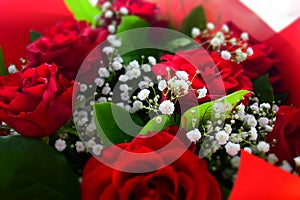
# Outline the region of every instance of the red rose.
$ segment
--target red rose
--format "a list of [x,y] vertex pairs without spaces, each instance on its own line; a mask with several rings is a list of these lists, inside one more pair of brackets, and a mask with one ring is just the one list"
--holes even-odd
[[[129,173],[116,170],[109,167],[101,163],[94,157],[89,160],[86,165],[83,172],[83,180],[81,186],[83,200],[106,199],[115,200],[124,199],[122,200],[147,199],[180,199],[184,200],[221,199],[221,193],[217,181],[209,174],[205,161],[194,154],[190,151],[184,149],[183,154],[174,162],[164,167],[152,172],[142,173]],[[116,145],[129,152],[133,152],[141,154],[150,152],[154,152],[156,156],[151,158],[137,159],[116,154],[112,152],[110,147],[102,151],[102,159],[112,160],[117,162],[120,161],[123,166],[134,168],[142,167],[146,168],[155,165],[164,164],[181,150],[182,144],[178,139],[166,132],[161,132],[149,137],[149,135],[137,137],[132,142]],[[163,147],[173,140],[179,144],[165,151],[158,151]]]
[[77,72],[83,61],[88,54],[93,48],[106,39],[108,33],[106,29],[102,28],[93,29],[88,26],[86,22],[79,22],[75,21],[67,21],[59,24],[45,31],[42,36],[37,40],[31,44],[27,46],[27,53],[29,61],[29,64],[27,68],[35,67],[43,63],[54,63],[59,67],[59,71],[64,74],[67,78],[71,79],[75,79]]
[[[192,84],[192,88],[196,91],[203,88],[204,86],[208,89],[211,96],[216,96],[215,98],[222,96],[225,92],[229,94],[242,89],[249,90],[253,90],[252,84],[249,78],[244,75],[244,71],[242,66],[236,63],[226,60],[222,59],[220,55],[215,52],[210,53],[204,50],[200,49],[194,49],[190,50],[180,51],[173,55],[165,55],[160,59],[165,61],[153,66],[153,71],[156,75],[160,75],[167,78],[166,66],[171,69],[171,73],[174,75],[176,71],[181,70],[187,72],[189,75],[189,80]],[[196,75],[196,71],[200,71],[198,75]]]
[[6,76],[0,77],[0,122],[1,120],[21,134],[28,137],[42,137],[51,135],[70,119],[72,112],[71,103],[72,105],[72,94],[73,82],[69,81],[61,75],[57,73],[57,65],[52,65],[44,64],[36,68],[29,69],[24,72],[20,72]]
[[290,106],[281,106],[276,116],[276,120],[275,125],[272,132],[267,135],[267,140],[271,143],[275,138],[276,142],[273,148],[269,151],[273,153],[278,157],[280,161],[285,160],[289,161],[290,163],[294,163],[293,158],[300,156],[300,110]]

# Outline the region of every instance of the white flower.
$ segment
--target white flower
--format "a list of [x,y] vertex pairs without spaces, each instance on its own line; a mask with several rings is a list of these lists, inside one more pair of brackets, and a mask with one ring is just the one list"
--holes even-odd
[[124,92],[120,94],[121,99],[124,101],[128,101],[130,98],[128,92]]
[[260,106],[260,108],[264,109],[262,108],[264,108],[268,110],[271,109],[271,105],[268,103],[261,103]]
[[193,39],[194,38],[198,37],[201,33],[200,29],[196,27],[193,27],[191,31],[191,35]]
[[246,115],[246,122],[248,126],[252,127],[256,127],[257,123],[257,122],[254,116],[252,115]]
[[155,117],[155,119],[156,123],[160,124],[162,121],[162,117],[160,116],[159,116]]
[[117,71],[121,69],[122,69],[122,64],[120,62],[116,61],[115,60],[112,64],[113,69]]
[[220,46],[221,44],[221,40],[218,38],[214,37],[210,42],[210,44],[214,47]]
[[241,37],[241,39],[245,41],[249,40],[249,38],[248,33],[244,32],[243,32],[240,37]]
[[225,60],[230,60],[231,58],[231,53],[228,51],[223,50],[221,53],[221,57]]
[[241,62],[247,59],[247,54],[243,52],[242,51],[241,49],[237,49],[235,52],[236,54],[236,58],[238,62]]
[[104,17],[107,18],[112,18],[113,16],[113,12],[111,10],[107,10],[104,14]]
[[140,91],[137,96],[138,98],[139,99],[143,101],[143,100],[147,99],[150,93],[151,92],[147,89],[144,89]]
[[113,47],[107,46],[108,47],[104,47],[102,51],[108,55],[109,54],[113,53],[115,49]]
[[16,67],[15,65],[10,65],[8,68],[8,72],[11,74],[15,73],[19,71]]
[[149,83],[146,81],[141,81],[138,83],[138,87],[141,89],[145,89],[149,88]]
[[96,145],[95,141],[92,139],[91,139],[87,142],[87,146],[90,148],[91,148]]
[[86,132],[88,133],[92,133],[96,130],[96,126],[93,120],[86,128]]
[[108,95],[111,90],[112,89],[108,86],[104,86],[102,89],[102,94],[104,95]]
[[197,98],[200,99],[205,97],[207,93],[207,90],[205,86],[201,89],[199,89],[197,90],[198,96]]
[[149,63],[152,65],[156,65],[156,60],[153,56],[149,56],[148,59]]
[[241,103],[241,105],[240,103],[237,107],[236,105],[236,111],[237,109],[238,113],[244,113],[245,111],[245,105]]
[[100,155],[103,148],[103,145],[97,144],[92,147],[92,152],[97,156],[99,156]]
[[267,132],[271,132],[273,129],[273,127],[268,125],[266,125],[265,128]]
[[112,4],[108,1],[106,1],[102,6],[102,11],[106,11],[111,5]]
[[133,107],[135,110],[139,110],[143,108],[143,103],[141,101],[137,100],[136,99],[133,103]]
[[56,150],[62,152],[66,147],[67,146],[65,141],[62,139],[58,139],[57,141],[56,139],[55,146]]
[[216,139],[220,145],[222,145],[226,144],[229,138],[228,132],[227,134],[225,131],[219,131],[215,136]]
[[257,149],[262,152],[265,153],[269,151],[270,149],[270,145],[267,143],[263,141],[260,141],[257,146]]
[[105,68],[104,67],[100,67],[98,71],[99,76],[102,78],[106,78],[110,76],[110,75],[109,71]]
[[98,100],[99,103],[103,102],[107,102],[107,98],[105,97],[100,97]]
[[258,120],[258,122],[261,127],[266,127],[264,126],[268,125],[269,121],[269,119],[265,117],[260,117]]
[[166,87],[167,89],[167,82],[164,80],[160,80],[162,81],[159,81],[158,85],[158,89],[161,91],[163,91]]
[[119,86],[119,90],[124,92],[129,90],[129,86],[126,84],[122,84]]
[[229,27],[225,24],[223,25],[221,30],[226,33],[230,32],[229,31]]
[[248,47],[246,51],[248,56],[252,56],[253,54],[254,53],[252,48],[250,47]]
[[127,82],[129,78],[128,77],[127,75],[120,75],[119,77],[119,81],[123,82]]
[[258,108],[257,104],[254,104],[250,106],[250,109],[253,111],[259,112],[259,108]]
[[176,71],[176,75],[179,79],[187,81],[188,79],[188,74],[184,71]]
[[116,61],[120,63],[123,63],[125,61],[121,58],[123,57],[117,56],[119,57],[115,57],[114,56],[113,61]]
[[131,69],[131,70],[126,72],[127,77],[128,75],[129,80],[133,79],[134,78],[138,78],[141,74],[141,72],[139,68],[135,68]]
[[292,167],[289,163],[289,162],[285,160],[283,161],[282,162],[282,163],[279,167],[284,170],[288,172],[292,172],[293,168]]
[[245,147],[244,150],[245,151],[251,154],[252,154],[252,152],[251,148],[247,147]]
[[141,67],[141,69],[145,72],[150,72],[151,70],[151,66],[148,64],[143,64]]
[[221,113],[225,112],[225,107],[224,103],[220,102],[216,102],[215,104],[214,102],[213,109],[215,113]]
[[180,95],[183,93],[184,94],[186,94],[188,90],[189,86],[187,82],[183,80],[176,80],[173,82],[171,82],[171,88],[175,94]]
[[83,126],[88,120],[88,114],[87,112],[82,110],[83,111],[79,111],[75,117],[74,119],[75,123],[79,126]]
[[300,165],[300,156],[296,157],[295,156],[294,160],[296,167],[299,167]]
[[192,142],[196,142],[201,139],[201,131],[200,133],[199,129],[196,129],[192,130],[186,133],[187,138]]
[[232,132],[232,128],[230,124],[226,124],[224,128],[225,132],[229,134]]
[[128,66],[128,69],[139,69],[139,64],[137,60],[134,60],[130,62]]
[[230,155],[233,156],[237,155],[240,150],[240,144],[237,144],[229,142],[225,145],[226,152]]
[[273,103],[272,110],[273,111],[277,113],[279,109],[278,105],[274,104]]
[[232,45],[236,45],[236,38],[232,38],[231,40],[230,38],[230,42]]
[[213,30],[215,27],[213,23],[207,23],[207,29],[209,30]]
[[125,7],[121,7],[120,9],[120,13],[123,15],[127,15],[129,12],[127,8]]
[[81,141],[77,141],[75,144],[76,148],[76,150],[78,153],[86,151],[85,150],[85,148],[82,142]]
[[79,88],[80,92],[85,92],[88,88],[86,84],[81,83]]
[[250,132],[249,130],[250,136],[250,140],[255,140],[253,141],[257,140],[258,135],[257,132],[257,131],[255,127],[251,127]]
[[271,153],[272,154],[268,154],[267,159],[268,162],[272,164],[276,164],[274,163],[278,162],[278,158],[275,154]]
[[110,24],[108,27],[109,34],[110,33],[115,33],[116,29],[116,26],[114,24]]
[[169,115],[173,114],[175,107],[173,103],[169,100],[166,100],[162,102],[159,106],[159,111],[163,112],[162,113],[162,114],[166,114]]
[[240,161],[240,157],[238,156],[233,157],[230,161],[230,162],[232,166],[232,167],[237,168],[239,167]]
[[95,83],[98,87],[102,87],[104,84],[104,79],[100,78],[96,78],[94,81]]

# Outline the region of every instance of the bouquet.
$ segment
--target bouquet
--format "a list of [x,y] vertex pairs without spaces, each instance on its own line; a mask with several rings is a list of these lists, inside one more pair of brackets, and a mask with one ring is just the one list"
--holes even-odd
[[142,0],[119,0],[109,1],[99,0],[94,7],[87,1],[76,1],[66,0],[66,4],[73,13],[74,19],[66,20],[46,29],[42,33],[31,31],[31,44],[26,45],[26,54],[21,62],[6,66],[2,64],[0,80],[0,158],[3,170],[0,174],[0,199],[198,199],[284,199],[298,199],[300,195],[298,191],[300,167],[300,125],[297,119],[300,112],[297,106],[292,105],[288,90],[282,89],[284,75],[281,70],[284,59],[271,40],[259,40],[230,19],[214,21],[212,6],[222,4],[211,1],[174,7],[185,12],[176,17],[165,1],[150,2]]

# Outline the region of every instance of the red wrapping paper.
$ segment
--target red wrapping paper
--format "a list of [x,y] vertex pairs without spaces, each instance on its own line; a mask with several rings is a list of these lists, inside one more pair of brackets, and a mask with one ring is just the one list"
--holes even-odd
[[20,64],[19,58],[25,58],[26,51],[25,47],[30,41],[30,37],[29,30],[33,29],[40,32],[44,29],[53,25],[58,22],[72,17],[72,15],[65,5],[63,0],[27,0],[23,1],[17,0],[1,0],[0,3],[0,45],[4,53],[5,62],[7,66],[12,63],[18,65]]
[[270,164],[263,160],[244,151],[241,151],[241,157],[240,166],[235,184],[229,198],[231,200],[241,200],[239,199],[248,200],[258,200],[262,199],[267,200],[280,200],[284,199],[293,200],[300,200],[300,178]]

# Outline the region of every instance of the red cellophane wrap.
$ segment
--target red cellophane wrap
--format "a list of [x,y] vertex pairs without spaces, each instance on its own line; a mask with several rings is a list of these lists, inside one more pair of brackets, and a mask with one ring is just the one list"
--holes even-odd
[[65,5],[63,0],[28,0],[24,1],[16,0],[0,0],[0,29],[1,27],[0,36],[0,45],[3,49],[6,65],[13,64],[19,65],[20,63],[19,58],[25,58],[26,54],[26,45],[28,45],[30,41],[30,36],[29,31],[32,29],[39,32],[43,31],[44,29],[54,25],[56,23],[69,18],[72,18],[72,15]]

